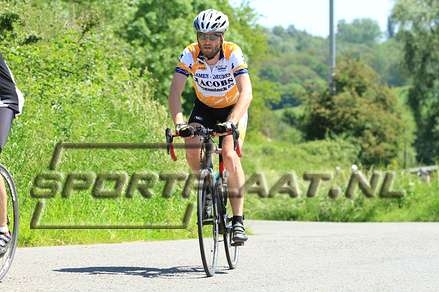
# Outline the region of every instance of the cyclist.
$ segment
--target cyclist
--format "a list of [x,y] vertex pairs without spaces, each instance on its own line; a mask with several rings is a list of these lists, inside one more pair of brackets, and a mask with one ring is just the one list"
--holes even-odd
[[[23,96],[19,89],[16,87],[13,75],[9,69],[1,54],[0,55],[0,154],[5,144],[13,121],[14,117],[21,113],[24,100]],[[6,253],[9,243],[11,238],[7,223],[7,196],[4,181],[0,175],[0,256]]]
[[[192,135],[195,126],[200,125],[213,129],[230,130],[237,127],[240,133],[239,143],[241,147],[244,140],[247,118],[247,111],[252,99],[252,89],[247,66],[239,46],[231,42],[224,41],[224,34],[229,25],[228,17],[221,12],[213,9],[209,9],[199,13],[192,22],[196,32],[197,42],[186,47],[181,55],[173,76],[169,97],[169,106],[178,135],[185,137],[185,144],[197,145],[197,148],[191,147],[186,148],[186,159],[191,168],[195,173],[199,172],[201,142],[199,138]],[[222,140],[222,153],[224,165],[229,175],[228,180],[229,194],[233,215],[233,242],[238,243],[244,243],[247,239],[243,222],[244,195],[242,188],[245,178],[240,159],[234,150],[233,136],[229,135]],[[196,95],[194,106],[187,124],[183,117],[180,97],[183,91],[186,80],[190,74],[193,78],[193,85]]]

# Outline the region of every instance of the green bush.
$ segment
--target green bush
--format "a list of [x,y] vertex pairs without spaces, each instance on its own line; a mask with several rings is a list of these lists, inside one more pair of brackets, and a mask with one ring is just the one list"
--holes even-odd
[[327,90],[323,92],[311,92],[307,106],[307,121],[306,132],[309,139],[321,139],[332,134],[353,137],[355,142],[360,148],[359,158],[363,164],[369,165],[376,164],[388,164],[401,153],[404,144],[410,146],[413,141],[413,134],[414,128],[413,124],[407,126],[406,122],[403,118],[403,109],[395,94],[386,86],[382,84],[374,71],[369,67],[360,61],[348,59],[343,59],[339,64],[334,78],[337,94],[333,96]]

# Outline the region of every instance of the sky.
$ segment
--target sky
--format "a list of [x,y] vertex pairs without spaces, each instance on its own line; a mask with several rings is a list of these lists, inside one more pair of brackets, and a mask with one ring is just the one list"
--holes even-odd
[[[299,30],[304,30],[313,35],[325,37],[329,35],[329,0],[249,0],[250,6],[256,10],[261,15],[258,22],[260,24],[267,27],[272,27],[276,25],[280,25],[286,27],[292,24]],[[382,31],[386,31],[387,18],[390,14],[395,0],[334,0],[334,8],[335,26],[339,20],[343,19],[349,22],[357,18],[370,18],[377,21]],[[238,4],[243,0],[231,0],[232,5]]]

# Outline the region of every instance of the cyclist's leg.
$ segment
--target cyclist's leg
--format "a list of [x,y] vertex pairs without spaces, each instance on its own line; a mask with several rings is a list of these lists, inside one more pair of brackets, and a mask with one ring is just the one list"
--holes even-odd
[[[240,159],[234,149],[233,138],[230,136],[226,136],[223,141],[222,150],[225,167],[229,173],[228,183],[230,203],[232,207],[233,217],[232,221],[233,227],[233,241],[236,243],[244,243],[247,239],[243,222],[244,204],[244,190],[245,176]],[[238,128],[240,132],[240,136],[239,143],[241,148],[242,148],[245,135],[247,120],[247,114],[238,122]]]
[[[196,136],[192,137],[185,138],[186,152],[186,159],[193,173],[198,173],[200,169],[200,158],[201,142],[200,137]],[[195,127],[201,125],[198,123],[189,123],[190,125]]]
[[[0,154],[7,140],[8,135],[12,124],[12,120],[13,120],[15,116],[15,112],[11,109],[2,107],[0,110]],[[5,189],[5,185],[2,177],[0,175],[0,234],[7,228],[7,195]]]
[[15,116],[15,112],[11,109],[6,107],[0,107],[0,153],[6,143],[10,129],[12,124],[12,120],[13,120]]
[[0,176],[0,227],[3,227],[7,225],[7,195],[5,189],[5,183],[2,176]]
[[[222,147],[222,153],[223,157],[224,165],[227,170],[229,174],[228,183],[230,200],[234,216],[243,216],[244,200],[243,186],[245,182],[245,175],[241,163],[240,159],[234,149],[233,139],[232,136],[225,136],[223,140]],[[247,123],[247,114],[245,114],[243,118],[239,121],[238,125],[238,129],[240,133],[239,144],[242,149]]]
[[0,176],[0,256],[2,256],[6,253],[11,237],[7,223],[7,195],[5,189],[5,183],[2,176]]
[[[200,168],[200,158],[201,142],[200,137],[191,137],[185,138],[186,152],[186,159],[193,173],[198,173]],[[194,103],[194,107],[192,110],[189,120],[189,125],[195,127],[203,124],[204,120],[205,112],[202,107],[201,103],[196,99]]]
[[[209,107],[205,105],[200,101],[197,98],[194,103],[194,107],[191,113],[189,120],[189,124],[195,127],[201,125],[205,127],[212,128],[215,126],[214,114],[217,110]],[[186,138],[184,143],[188,146],[193,146],[186,148],[186,157],[189,165],[194,173],[198,173],[200,166],[200,151],[202,142],[200,137],[194,137],[190,138]]]
[[223,138],[222,151],[224,165],[229,175],[228,180],[229,196],[234,216],[242,216],[243,212],[243,208],[244,200],[242,191],[242,187],[245,182],[245,176],[242,167],[240,159],[237,155],[233,148],[233,138],[230,136],[228,136]]

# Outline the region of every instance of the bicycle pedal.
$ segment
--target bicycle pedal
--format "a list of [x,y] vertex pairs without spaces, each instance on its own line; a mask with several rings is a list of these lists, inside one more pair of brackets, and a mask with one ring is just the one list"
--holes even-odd
[[244,244],[244,242],[233,242],[232,241],[231,246],[243,246]]

